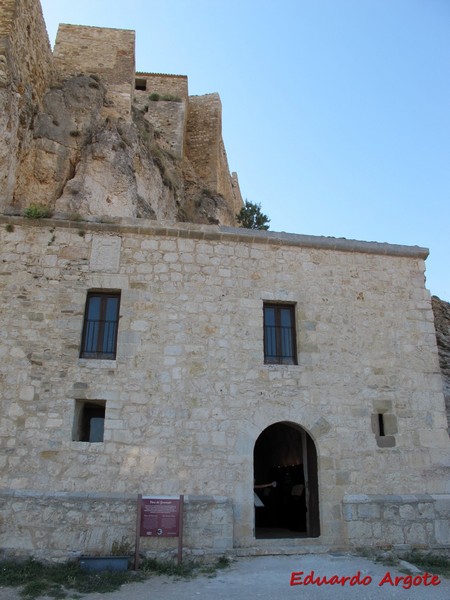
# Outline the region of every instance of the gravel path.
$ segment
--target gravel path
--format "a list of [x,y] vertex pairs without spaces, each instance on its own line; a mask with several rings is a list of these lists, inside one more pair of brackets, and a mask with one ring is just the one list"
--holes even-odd
[[[441,578],[433,581],[431,575],[426,577],[416,569],[410,578],[399,580],[397,586],[389,584],[397,577],[407,577],[406,572],[361,558],[349,555],[328,554],[324,555],[274,556],[240,558],[233,562],[229,568],[218,571],[215,577],[202,576],[189,580],[175,580],[161,576],[152,577],[145,582],[125,585],[118,591],[106,594],[97,593],[85,595],[82,600],[264,600],[304,598],[308,600],[333,600],[357,598],[361,600],[372,599],[395,598],[411,600],[450,600],[450,580]],[[20,600],[17,591],[10,588],[0,588],[0,600]],[[310,572],[314,571],[314,580],[335,577],[327,584],[308,583]],[[290,585],[291,579],[299,585]],[[344,577],[354,578],[346,580],[342,586]],[[380,585],[384,578],[385,584]]]

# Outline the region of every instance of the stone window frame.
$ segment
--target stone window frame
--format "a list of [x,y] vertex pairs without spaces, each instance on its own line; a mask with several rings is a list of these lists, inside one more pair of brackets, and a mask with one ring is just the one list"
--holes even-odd
[[106,416],[106,400],[76,399],[75,402],[73,427],[72,432],[72,441],[76,442],[91,443],[102,443],[104,440],[104,428]]
[[142,91],[146,91],[147,89],[147,79],[139,77],[136,77],[135,80],[135,90]]
[[398,432],[397,417],[387,409],[374,406],[376,412],[372,413],[371,420],[371,425],[372,431],[375,437],[378,448],[386,448],[395,447],[396,443],[395,436]]
[[[119,320],[120,316],[121,290],[89,290],[87,293],[83,323],[80,352],[79,357],[83,359],[116,360]],[[89,319],[90,310],[93,299],[100,299],[99,318]],[[116,306],[112,319],[106,319],[109,299],[113,299],[117,301]]]
[[[263,332],[264,364],[275,365],[298,365],[297,346],[296,315],[296,303],[292,302],[285,302],[269,300],[263,302]],[[288,310],[290,315],[290,326],[281,326],[281,310]],[[273,309],[275,312],[275,325],[267,325],[267,309]],[[284,335],[281,328],[289,330],[288,340],[283,340]],[[269,346],[275,345],[276,354],[269,354],[268,350]],[[273,342],[269,341],[269,328],[274,328],[270,335]]]

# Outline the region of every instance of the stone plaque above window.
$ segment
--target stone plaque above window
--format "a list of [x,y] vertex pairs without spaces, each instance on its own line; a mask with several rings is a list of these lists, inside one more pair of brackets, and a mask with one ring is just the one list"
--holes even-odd
[[93,271],[99,271],[113,273],[119,272],[121,248],[121,238],[117,236],[93,236],[90,260],[90,269]]

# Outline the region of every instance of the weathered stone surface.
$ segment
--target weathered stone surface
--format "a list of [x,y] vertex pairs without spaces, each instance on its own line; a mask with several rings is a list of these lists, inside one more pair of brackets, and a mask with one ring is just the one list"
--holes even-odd
[[85,76],[79,76],[65,82],[61,88],[54,88],[46,94],[43,104],[43,111],[36,116],[33,126],[33,138],[22,158],[17,173],[14,206],[18,208],[26,207],[30,201],[48,206],[53,209],[55,205],[55,200],[59,198],[68,180],[72,178],[79,161],[82,150],[91,140],[93,133],[99,126],[99,109],[104,104],[105,90],[95,79]]
[[[0,532],[1,557],[26,556],[31,551],[36,558],[46,560],[51,556],[56,559],[74,558],[82,554],[110,554],[114,542],[127,541],[131,550],[130,554],[134,553],[137,506],[137,495],[96,493],[16,491],[2,489],[0,493],[0,512],[9,524],[7,537]],[[183,529],[184,553],[197,555],[222,554],[233,547],[233,518],[232,503],[229,498],[209,496],[185,496],[183,518],[186,525]],[[151,555],[164,553],[172,557],[177,551],[177,539],[150,539],[142,538],[140,544],[141,553]]]
[[101,110],[106,101],[106,89],[96,76],[75,76],[63,82],[61,87],[50,90],[44,98],[44,112],[39,113],[34,120],[33,138],[19,165],[13,206],[15,210],[26,207],[30,202],[43,204],[58,212],[87,216],[96,215],[106,217],[144,217],[167,221],[185,220],[203,223],[233,223],[234,217],[223,197],[207,189],[186,158],[176,160],[169,147],[165,150],[157,143],[155,130],[146,114],[138,109],[134,111],[134,122],[128,122],[121,119],[103,118]]
[[109,29],[76,25],[61,24],[58,29],[54,52],[54,64],[56,75],[56,80],[61,82],[71,78],[81,72],[98,76],[104,83],[108,90],[109,103],[103,111],[103,116],[131,120],[132,91],[134,87],[135,65],[135,31],[120,29]]
[[35,0],[3,0],[0,6],[0,212],[14,201],[15,176],[18,163],[32,136],[31,130],[33,118],[40,108],[43,97],[51,81],[53,70],[51,52],[40,3]]
[[[2,318],[0,353],[0,398],[3,414],[0,430],[0,454],[4,459],[5,486],[14,490],[81,492],[218,495],[233,499],[233,545],[254,547],[253,452],[256,439],[267,426],[277,422],[296,423],[312,434],[317,448],[321,534],[318,544],[355,546],[363,539],[413,545],[420,532],[411,523],[442,521],[447,510],[449,447],[435,338],[422,333],[432,320],[431,302],[423,299],[423,249],[375,244],[261,232],[246,233],[238,229],[183,224],[174,226],[133,218],[110,224],[55,220],[33,222],[19,217],[1,218],[0,264],[8,265],[0,279]],[[86,295],[88,289],[121,290],[121,304],[117,358],[109,361],[78,359]],[[299,365],[266,365],[263,358],[262,304],[267,300],[296,303]],[[77,399],[106,402],[104,442],[98,443],[72,441]],[[370,416],[377,406],[396,416],[395,447],[379,447]],[[342,501],[348,494],[360,494],[367,507],[343,510],[355,527],[343,532]],[[207,529],[209,543],[218,548],[229,543],[228,533],[222,541],[212,523]],[[445,527],[426,533],[429,543],[445,544]],[[97,258],[112,243],[116,249],[107,262]]]
[[[230,177],[226,153],[222,138],[222,108],[219,94],[209,94],[204,96],[194,96],[190,98],[188,109],[186,156],[206,185],[207,189],[213,190],[227,198],[233,215],[239,212],[242,202],[239,190],[234,187]],[[205,129],[204,124],[205,117],[208,121],[209,127]]]
[[[56,219],[31,221],[20,216],[0,216],[0,455],[3,526],[0,544],[9,551],[64,556],[70,551],[104,550],[117,536],[133,534],[129,499],[139,492],[188,495],[186,538],[193,551],[223,551],[233,546],[272,550],[273,540],[255,540],[254,451],[257,438],[271,424],[290,424],[301,447],[294,460],[317,454],[310,466],[310,494],[318,496],[321,537],[307,542],[318,547],[350,547],[364,545],[448,547],[450,447],[431,302],[423,281],[427,249],[230,228],[242,201],[236,175],[230,175],[221,132],[221,106],[218,94],[189,98],[186,77],[134,72],[134,32],[74,26],[61,26],[54,57],[50,54],[38,0],[4,0],[0,16],[0,212],[18,215],[36,201],[54,210]],[[87,292],[120,293],[117,354],[107,353],[107,359],[79,358]],[[264,364],[263,305],[268,302],[293,304],[298,364]],[[448,391],[448,304],[433,300],[445,395]],[[86,442],[81,423],[83,407],[104,411],[102,441]],[[304,538],[290,539],[290,547],[304,547]],[[165,551],[171,544],[160,539],[157,550]]]
[[[221,111],[210,111],[209,96],[189,99],[186,76],[134,73],[134,31],[67,25],[60,25],[53,57],[50,50],[38,0],[9,0],[1,5],[0,28],[0,180],[0,209],[17,215],[32,203],[45,205],[53,210],[89,216],[154,218],[171,222],[180,221],[234,225],[236,214],[242,205],[237,176],[229,172],[221,131]],[[191,139],[207,138],[209,143],[192,157],[186,152]],[[202,105],[195,112],[195,118],[189,118],[189,106],[199,101]],[[161,95],[160,102],[150,101],[152,92]],[[141,89],[135,89],[135,79],[139,79]],[[217,95],[213,95],[216,105],[221,105]]]
[[449,436],[450,434],[450,304],[442,300],[435,296],[432,296],[432,303],[436,333],[439,356],[439,361],[442,374],[443,386],[445,400],[447,413]]
[[[442,519],[441,511],[450,511],[450,495],[431,496],[421,495],[416,496],[404,494],[393,497],[378,495],[371,495],[361,498],[354,495],[345,496],[343,500],[343,513],[350,545],[358,547],[367,547],[374,546],[390,548],[447,548],[450,540],[448,522]],[[379,524],[382,535],[373,535]]]

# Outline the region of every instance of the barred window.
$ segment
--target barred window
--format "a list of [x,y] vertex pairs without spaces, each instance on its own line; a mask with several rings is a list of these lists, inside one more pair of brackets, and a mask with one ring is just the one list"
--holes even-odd
[[264,303],[264,362],[267,364],[297,364],[296,340],[295,319],[295,309],[294,305],[268,303]]
[[116,355],[117,338],[119,314],[120,298],[120,292],[89,292],[87,297],[83,329],[80,357],[83,358],[106,359],[115,359]]

